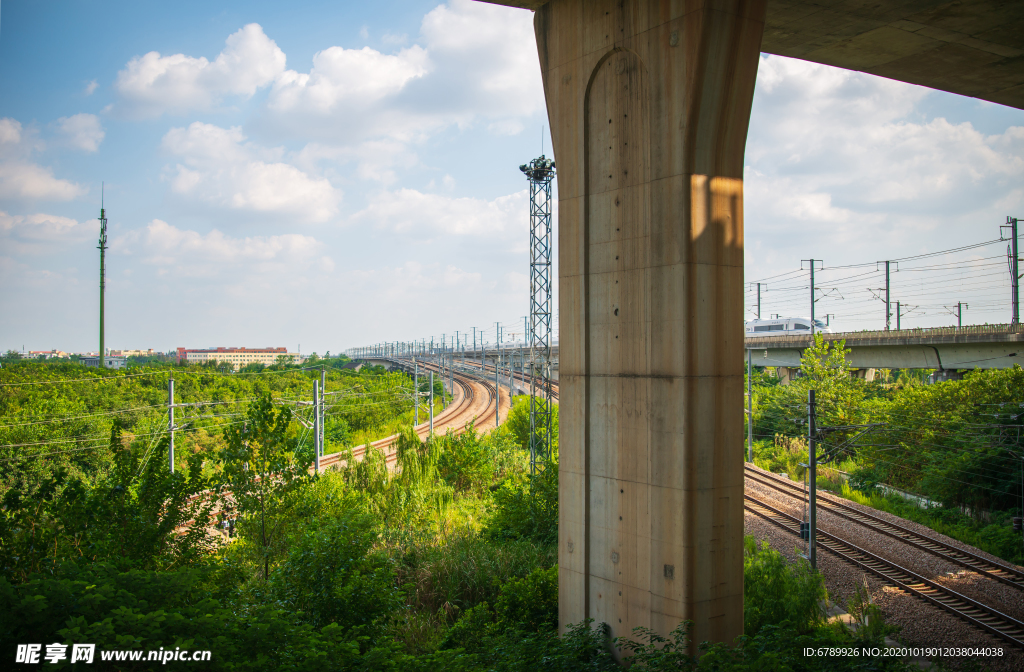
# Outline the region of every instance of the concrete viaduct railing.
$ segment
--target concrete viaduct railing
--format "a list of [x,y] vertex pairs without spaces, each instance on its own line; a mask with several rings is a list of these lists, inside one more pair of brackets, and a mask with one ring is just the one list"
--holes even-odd
[[[843,341],[849,352],[847,361],[851,367],[863,370],[882,368],[935,369],[941,372],[952,372],[967,369],[1007,368],[1024,362],[1024,330],[1018,325],[980,325],[964,327],[950,327],[893,331],[878,331],[823,334],[825,342]],[[750,351],[752,365],[788,368],[799,367],[801,354],[813,343],[812,336],[746,337],[745,348]],[[939,377],[956,377],[949,374],[943,374]]]

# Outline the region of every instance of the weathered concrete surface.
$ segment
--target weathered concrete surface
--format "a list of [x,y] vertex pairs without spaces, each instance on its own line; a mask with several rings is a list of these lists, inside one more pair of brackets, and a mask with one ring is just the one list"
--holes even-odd
[[[768,0],[762,51],[863,72],[1024,109],[1024,1],[1009,0]],[[546,4],[544,0],[497,0],[496,4],[536,9]],[[698,1],[665,3],[671,6],[699,7],[704,3]]]
[[742,581],[743,478],[741,453],[743,362],[741,309],[743,280],[742,172],[745,141],[758,61],[765,3],[723,0],[698,7],[647,0],[554,0],[537,11],[535,25],[559,177],[560,219],[560,621],[563,626],[590,618],[610,624],[613,636],[628,635],[638,625],[668,634],[682,619],[694,620],[693,640],[731,641],[743,632]]

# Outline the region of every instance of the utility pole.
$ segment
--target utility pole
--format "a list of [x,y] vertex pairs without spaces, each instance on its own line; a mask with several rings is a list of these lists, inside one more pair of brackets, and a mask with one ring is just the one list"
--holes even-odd
[[418,424],[419,398],[418,383],[418,361],[413,357],[414,369],[414,426]]
[[968,304],[961,302],[957,302],[957,311],[956,313],[958,321],[958,328],[962,328],[962,312],[964,308],[969,308]]
[[1018,219],[1008,216],[1006,224],[1000,227],[1001,239],[1004,228],[1009,228],[1011,233],[1010,238],[1010,243],[1007,250],[1009,271],[1011,275],[1011,325],[1018,325],[1020,321],[1019,282],[1021,275],[1019,271],[1018,238]]
[[747,461],[752,463],[753,459],[752,454],[752,350],[748,349],[747,352],[748,356],[747,369],[747,398],[748,442],[748,457]]
[[804,261],[809,262],[810,274],[810,319],[811,335],[815,335],[815,325],[814,321],[815,311],[815,280],[814,276],[815,270],[815,263],[823,264],[822,260],[809,259],[811,260],[802,260],[802,265]]
[[429,437],[433,439],[434,429],[434,373],[432,370],[430,373],[429,408]]
[[168,429],[170,438],[169,445],[169,465],[170,473],[174,474],[175,466],[174,452],[175,446],[174,401],[174,380],[172,375],[168,382],[168,410],[169,416]]
[[890,261],[886,260],[885,263],[885,309],[886,313],[885,328],[886,332],[890,330],[891,307],[890,298]]
[[766,288],[766,283],[756,282],[758,283],[750,283],[756,285],[757,304],[756,319],[761,320],[761,288],[763,283]]
[[497,351],[495,361],[495,366],[497,367],[502,355],[501,350],[501,330],[500,323],[496,321],[496,337]]
[[319,463],[320,449],[319,445],[320,433],[320,384],[318,380],[314,380],[314,393],[313,398],[314,420],[314,451],[315,455],[314,462],[314,469],[316,474],[319,474]]
[[816,455],[815,436],[816,432],[815,403],[815,390],[811,388],[808,392],[808,436],[809,458],[808,466],[809,474],[809,560],[812,570],[816,570]]
[[321,366],[320,393],[320,399],[319,412],[320,416],[319,447],[318,457],[317,461],[319,467],[319,458],[323,456],[325,447],[326,425],[325,427],[326,420],[325,416],[326,412],[326,366]]
[[495,402],[496,406],[495,415],[495,427],[497,428],[499,424],[500,397],[499,376],[498,368],[496,359],[495,368]]
[[100,251],[100,289],[99,312],[99,350],[98,365],[100,369],[105,368],[105,342],[104,325],[105,317],[104,313],[105,289],[105,252],[107,249],[107,220],[105,216],[104,200],[103,195],[103,187],[101,184],[101,213],[99,218],[100,224],[100,235],[98,243],[98,248]]

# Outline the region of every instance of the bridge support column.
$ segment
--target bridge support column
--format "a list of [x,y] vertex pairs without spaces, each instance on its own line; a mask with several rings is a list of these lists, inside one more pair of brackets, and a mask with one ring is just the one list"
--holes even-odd
[[628,635],[639,625],[666,635],[683,620],[693,620],[692,641],[732,641],[743,629],[743,158],[765,12],[765,1],[552,0],[536,11],[535,26],[558,172],[560,264],[560,473],[559,606],[561,627],[590,618],[609,624],[613,636]]

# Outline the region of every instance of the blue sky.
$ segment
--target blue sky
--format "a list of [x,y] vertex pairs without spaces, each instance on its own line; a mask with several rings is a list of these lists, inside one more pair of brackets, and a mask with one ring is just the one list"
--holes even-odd
[[[455,0],[448,2],[302,3],[4,2],[0,10],[0,280],[6,289],[0,300],[0,349],[96,349],[97,265],[96,234],[101,181],[105,181],[111,245],[108,255],[107,344],[114,348],[284,345],[322,353],[386,339],[415,339],[483,327],[492,341],[495,321],[518,333],[527,307],[527,196],[518,165],[539,154],[546,120],[529,12]],[[993,239],[1006,215],[1024,215],[1024,112],[864,75],[776,57],[762,57],[748,143],[746,187],[747,278],[769,278],[763,313],[807,314],[803,276],[792,272],[804,258],[821,258],[834,267],[932,252]],[[944,267],[920,272],[904,261],[898,283],[905,304],[918,304],[903,325],[950,324],[946,304],[970,300],[973,322],[1006,321],[1008,282],[999,244],[939,258]],[[858,269],[835,269],[819,276],[828,292],[817,307],[843,329],[878,327],[883,306],[867,292],[879,279]]]

